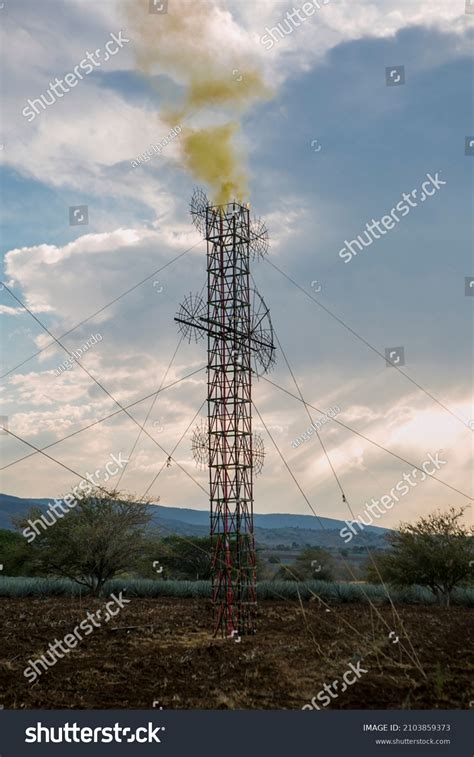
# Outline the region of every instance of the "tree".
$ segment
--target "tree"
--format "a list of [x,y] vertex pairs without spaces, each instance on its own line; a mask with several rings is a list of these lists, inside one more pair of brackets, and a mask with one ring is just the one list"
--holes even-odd
[[153,562],[157,562],[164,568],[161,577],[168,579],[206,580],[210,579],[211,561],[211,554],[210,537],[201,537],[170,535],[160,539],[148,539],[145,549],[137,567],[141,575],[156,578],[156,568],[152,568]]
[[[384,580],[397,586],[405,586],[415,584],[427,587],[432,591],[441,605],[449,606],[452,592],[455,586],[468,581],[472,576],[471,563],[474,563],[474,528],[468,528],[459,522],[466,508],[457,509],[452,507],[446,512],[437,511],[425,517],[419,518],[414,524],[402,523],[398,531],[386,537],[392,549],[378,557],[377,566]],[[372,566],[368,572],[369,580],[374,578],[375,571]]]
[[287,567],[281,566],[275,575],[275,579],[284,580],[297,580],[301,581],[316,580],[330,581],[333,580],[334,563],[333,559],[327,550],[317,547],[312,547],[301,550],[293,564]]
[[[202,537],[177,535],[173,534],[162,538],[152,535],[147,541],[143,552],[135,567],[138,573],[145,577],[157,577],[157,569],[152,567],[155,560],[163,569],[159,576],[166,579],[187,580],[210,580],[213,550],[210,536]],[[262,578],[263,562],[260,554],[261,550],[257,547],[256,558],[257,579]]]
[[0,556],[3,567],[0,575],[7,576],[23,576],[32,575],[31,556],[27,542],[22,536],[14,531],[4,529],[0,529]]
[[[104,584],[118,573],[133,566],[145,542],[145,527],[149,523],[152,514],[147,502],[138,502],[115,491],[106,492],[97,489],[89,495],[85,496],[68,512],[60,516],[45,530],[37,535],[30,545],[33,565],[44,575],[54,575],[68,578],[88,588],[94,596],[99,594]],[[24,529],[30,519],[36,519],[44,512],[34,508],[25,517],[16,522],[17,527]]]

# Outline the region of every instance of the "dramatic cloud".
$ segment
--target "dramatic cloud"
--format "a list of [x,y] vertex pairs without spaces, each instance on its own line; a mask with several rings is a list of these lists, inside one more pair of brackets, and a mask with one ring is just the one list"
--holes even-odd
[[[390,344],[406,345],[407,373],[444,403],[457,419],[401,375],[267,263],[254,264],[253,272],[304,397],[323,412],[336,404],[342,409],[337,419],[415,464],[443,448],[448,462],[439,476],[465,492],[472,488],[468,454],[472,432],[465,424],[474,417],[470,402],[464,276],[471,273],[465,245],[469,168],[463,149],[469,116],[468,55],[474,17],[464,13],[464,3],[441,0],[330,0],[298,24],[284,22],[293,8],[284,0],[230,3],[220,0],[170,0],[170,14],[149,14],[148,2],[69,0],[59,14],[56,1],[26,1],[3,9],[1,32],[5,46],[3,164],[5,190],[4,280],[56,336],[105,308],[62,340],[69,350],[77,350],[98,331],[103,338],[83,355],[83,364],[121,403],[133,403],[206,364],[205,344],[180,344],[174,317],[182,297],[205,286],[205,245],[190,225],[187,205],[195,177],[209,184],[219,199],[253,190],[252,204],[265,210],[271,237],[270,259],[381,352]],[[41,447],[117,411],[117,404],[75,364],[56,375],[67,355],[3,289],[0,308],[7,349],[0,397],[11,429]],[[190,453],[191,424],[207,393],[204,371],[154,397],[135,405],[130,412],[148,431],[164,450],[142,433],[124,479],[125,487],[141,494],[165,465],[151,492],[166,504],[206,507],[207,475],[196,467]],[[327,459],[315,435],[295,449],[290,443],[310,426],[305,406],[262,380],[255,383],[253,397],[274,440],[316,510],[324,516],[349,517]],[[388,491],[410,467],[332,421],[320,432],[331,460],[356,513],[370,499]],[[415,214],[370,256],[342,270],[336,259],[339,243],[373,213],[378,218],[398,191],[409,191],[427,170],[441,170],[449,159],[449,192]],[[128,454],[139,434],[138,426],[122,412],[50,449],[51,454],[80,473],[95,470],[111,452]],[[265,469],[256,482],[256,511],[310,512],[257,415],[253,423],[266,441]],[[37,454],[4,472],[3,490],[19,495],[52,496],[70,488],[71,474]],[[121,29],[130,42],[30,121],[22,113],[28,101],[36,99]],[[390,525],[448,504],[466,504],[462,496],[428,480],[380,525]],[[385,66],[407,64],[406,87],[385,88]],[[297,394],[280,350],[272,381]],[[4,434],[0,441],[7,462],[32,451]],[[88,225],[69,226],[69,207],[88,204]],[[182,120],[182,131],[157,154],[147,154]],[[455,239],[459,255],[446,274],[447,240]],[[177,443],[176,458],[189,475],[165,460]],[[420,152],[427,165],[418,171]],[[23,363],[37,349],[41,355]]]

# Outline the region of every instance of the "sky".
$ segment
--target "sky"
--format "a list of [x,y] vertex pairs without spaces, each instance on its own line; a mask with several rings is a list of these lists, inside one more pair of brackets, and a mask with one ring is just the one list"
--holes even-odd
[[[150,13],[148,2],[104,0],[8,0],[0,11],[3,77],[1,84],[1,241],[4,286],[0,292],[2,349],[1,412],[4,426],[12,433],[0,433],[3,466],[35,452],[26,441],[55,459],[37,453],[1,471],[0,491],[22,497],[53,497],[67,493],[79,480],[75,474],[100,473],[112,453],[131,459],[120,482],[120,488],[166,505],[207,509],[207,473],[196,466],[190,448],[193,428],[205,418],[205,344],[181,341],[174,319],[180,301],[205,286],[206,243],[190,222],[189,200],[197,184],[212,197],[213,188],[200,181],[186,157],[186,130],[226,123],[229,117],[238,125],[234,139],[239,173],[247,177],[243,200],[267,223],[271,241],[267,259],[252,263],[253,281],[269,307],[277,341],[276,366],[267,376],[254,381],[254,428],[265,441],[265,466],[255,482],[255,511],[310,514],[346,519],[386,493],[431,455],[444,461],[435,476],[445,482],[421,480],[374,524],[389,528],[437,509],[466,506],[465,519],[471,521],[474,410],[472,401],[473,358],[472,300],[467,282],[474,277],[472,183],[472,38],[474,21],[468,0],[330,0],[306,16],[302,8],[285,0],[199,0],[202,24],[188,22],[188,0],[169,0],[166,23],[185,18],[185,47],[162,35],[163,13]],[[185,66],[176,59],[176,49],[200,66],[205,57],[233,91],[237,104],[251,70],[258,73],[265,92],[229,115],[209,103],[192,113],[181,111],[184,126],[152,159],[138,163],[138,156],[170,135],[171,113],[187,85]],[[398,218],[356,255],[339,254],[368,224],[394,212]],[[28,111],[28,102],[47,92],[51,81],[77,70],[76,82],[47,106]],[[338,414],[320,429],[327,456],[315,434],[297,446],[291,444],[311,423],[299,393],[317,410],[309,411],[314,422],[332,407]],[[67,352],[50,338],[57,337],[66,350],[84,349],[81,362],[96,382],[76,363],[64,370]],[[304,21],[284,23],[272,46],[265,37],[296,7]],[[385,363],[385,350],[403,347],[401,371]],[[105,61],[104,46],[113,36],[123,41]],[[90,72],[83,63],[88,51],[102,50]],[[113,417],[59,442],[64,437],[116,412]],[[177,381],[153,402],[153,391]],[[153,54],[143,63],[144,38]],[[117,406],[137,402],[125,415]],[[396,207],[409,194],[414,204]]]

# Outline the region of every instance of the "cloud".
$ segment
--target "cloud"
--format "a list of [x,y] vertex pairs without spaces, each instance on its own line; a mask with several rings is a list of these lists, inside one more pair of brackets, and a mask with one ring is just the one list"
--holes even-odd
[[[136,262],[142,255],[145,261],[151,248],[162,243],[161,233],[148,229],[118,229],[109,233],[86,234],[67,244],[60,246],[44,244],[10,250],[5,254],[5,265],[7,273],[21,288],[29,306],[36,312],[50,311],[61,315],[62,326],[66,326],[81,319],[84,313],[84,292],[87,292],[87,303],[89,312],[103,305],[105,300],[110,300],[137,280],[129,281],[129,264],[132,258]],[[167,235],[167,241],[173,241],[173,236]],[[155,267],[159,268],[159,260],[155,259]],[[119,260],[121,270],[117,271]],[[161,259],[167,262],[164,254]],[[146,273],[152,269],[151,264]]]
[[[111,72],[134,72],[134,40],[99,69],[100,76],[91,75],[36,118],[31,125],[21,114],[24,103],[46,91],[50,80],[72,70],[88,51],[103,46],[110,33],[123,28],[127,17],[121,14],[122,5],[107,4],[107,10],[92,9],[89,3],[69,1],[67,14],[56,14],[52,2],[39,15],[34,5],[26,3],[20,25],[6,17],[8,34],[4,42],[15,54],[5,56],[7,67],[4,97],[5,120],[10,123],[2,159],[9,166],[23,174],[54,187],[66,186],[95,195],[113,194],[124,197],[139,197],[151,207],[158,208],[157,195],[163,200],[163,188],[153,169],[138,172],[129,170],[129,162],[168,134],[170,125],[158,115],[158,98],[150,93],[149,101],[130,103],[125,95],[107,87]],[[212,23],[206,30],[207,60],[220,61],[222,71],[228,73],[230,85],[237,86],[231,77],[236,59],[253,60],[256,66],[263,66],[270,86],[279,85],[294,74],[322,64],[328,52],[339,44],[365,37],[387,38],[410,26],[421,25],[447,31],[457,39],[451,54],[470,51],[466,33],[471,19],[453,4],[438,0],[386,0],[377,4],[368,1],[355,4],[346,0],[330,3],[267,52],[259,42],[266,26],[277,24],[289,9],[286,0],[262,0],[256,4],[246,3],[234,5],[231,10],[213,1]],[[166,147],[159,161],[183,160],[183,141],[177,138]],[[135,16],[143,11],[148,30],[151,19],[145,6],[136,4]],[[163,39],[161,57],[174,55],[173,61],[179,60]],[[196,59],[191,46],[187,51],[195,70],[202,56]],[[447,44],[437,55],[436,65],[440,64],[440,56],[450,49]],[[121,166],[119,182],[112,170]],[[71,42],[70,25],[75,19],[74,34]],[[179,78],[179,65],[173,74]],[[54,46],[46,42],[55,39]]]
[[[275,44],[267,51],[260,41],[269,28],[273,29],[286,18],[286,14],[292,10],[286,0],[262,0],[256,4],[244,3],[237,5],[236,14],[262,49],[261,57],[266,64],[268,78],[273,81],[282,82],[296,73],[324,63],[327,53],[342,43],[369,37],[381,39],[395,36],[399,31],[415,26],[434,28],[457,35],[458,40],[455,46],[456,54],[463,50],[468,54],[469,42],[464,33],[471,27],[471,21],[464,11],[463,4],[447,3],[442,0],[382,0],[378,2],[366,1],[355,3],[350,0],[330,0],[312,16],[294,26],[293,31],[285,36],[274,31]],[[453,54],[454,50],[448,52],[448,48],[444,48],[440,55]],[[301,8],[303,3],[293,6]]]
[[18,307],[13,307],[4,305],[0,305],[0,312],[1,314],[10,315],[15,315],[24,314],[25,312],[24,308]]
[[[6,270],[25,302],[58,335],[200,240],[185,216],[190,178],[179,170],[183,144],[177,136],[159,156],[134,169],[129,163],[169,133],[169,126],[157,113],[166,82],[155,76],[148,85],[136,74],[131,45],[30,123],[20,114],[27,99],[40,96],[54,77],[63,75],[125,24],[119,4],[69,0],[66,13],[57,13],[57,2],[23,3],[21,15],[11,3],[3,26],[9,48],[3,102],[8,126],[2,160],[17,182],[18,228],[5,256]],[[417,50],[417,69],[426,72],[466,52],[470,20],[463,12],[463,4],[436,0],[332,1],[267,52],[259,41],[267,26],[276,26],[290,8],[286,0],[260,0],[256,3],[217,3],[220,10],[210,30],[209,55],[218,54],[223,70],[239,55],[264,69],[266,84],[287,93],[272,123],[246,121],[242,146],[251,152],[252,170],[265,187],[258,201],[267,204],[272,254],[283,259],[282,267],[309,290],[312,279],[323,283],[322,300],[381,346],[391,325],[395,344],[404,325],[402,312],[389,325],[381,305],[357,300],[363,284],[334,275],[328,263],[334,247],[331,231],[343,232],[357,197],[340,200],[344,190],[367,196],[362,179],[390,198],[394,193],[368,162],[358,179],[344,153],[342,170],[328,135],[322,154],[311,158],[332,161],[329,180],[303,150],[302,167],[283,164],[293,145],[319,136],[319,108],[334,107],[326,128],[337,122],[347,131],[345,146],[351,147],[350,121],[344,122],[344,107],[361,110],[360,133],[370,134],[371,121],[389,112],[395,128],[404,131],[406,114],[399,102],[381,97],[362,113],[358,100],[366,94],[364,78],[346,93],[325,100],[319,84],[333,63],[330,53],[343,44],[367,39],[390,40],[390,55],[396,35],[417,25],[438,35],[428,49]],[[280,337],[288,343],[304,396],[324,411],[336,403],[342,408],[340,419],[416,463],[428,452],[445,447],[450,461],[442,475],[462,489],[470,486],[468,430],[386,367],[304,298],[299,299],[268,265],[254,267]],[[122,402],[131,402],[159,388],[179,338],[173,319],[183,295],[200,290],[205,282],[204,243],[159,275],[161,293],[151,280],[66,338],[66,347],[76,349],[97,329],[105,338],[84,356],[84,365]],[[57,377],[53,371],[67,356],[57,345],[8,378],[1,395],[11,428],[41,446],[115,411],[117,406],[76,366]],[[254,385],[254,399],[280,449],[318,512],[333,517],[349,517],[327,461],[315,436],[294,450],[290,442],[310,425],[303,406],[261,381]],[[390,489],[407,467],[332,422],[321,430],[335,467],[355,506]],[[208,475],[197,470],[191,456],[188,425],[207,393],[204,373],[160,395],[146,427],[169,452],[184,434],[175,456],[205,488]],[[82,473],[95,470],[111,451],[129,453],[139,430],[124,413],[50,450],[57,458]],[[258,511],[308,512],[307,507],[257,417],[253,422],[266,441],[264,474],[255,481]],[[21,495],[52,496],[69,487],[71,475],[40,455],[7,471],[4,487]],[[205,494],[174,465],[166,467],[153,489],[166,504],[208,507]],[[124,482],[132,490],[142,492],[167,457],[143,434]],[[414,368],[463,419],[473,417],[464,390],[455,390],[439,363],[435,374],[423,353]],[[434,482],[427,482],[401,511],[388,516],[384,525],[461,499]],[[166,380],[170,382],[206,363],[205,345],[182,345]],[[26,314],[32,332],[11,342],[11,365],[19,361],[51,340]],[[68,228],[67,205],[89,203],[89,227]],[[317,100],[303,122],[290,96],[304,77],[305,97]],[[25,446],[1,436],[10,459],[29,452]],[[273,380],[292,389],[280,354]],[[0,311],[9,317],[23,313],[4,294]],[[151,404],[151,398],[130,411],[142,423]],[[364,74],[366,48],[355,46],[354,59]],[[262,167],[262,150],[271,141],[270,167]],[[25,212],[34,224],[27,235],[22,222]],[[283,189],[286,173],[294,182],[294,191]],[[416,332],[417,311],[405,334]],[[407,275],[400,267],[401,285],[407,287]],[[438,93],[438,80],[425,79]],[[387,289],[382,286],[381,302],[387,300]],[[147,25],[160,20],[146,15]],[[457,376],[466,375],[460,361]]]

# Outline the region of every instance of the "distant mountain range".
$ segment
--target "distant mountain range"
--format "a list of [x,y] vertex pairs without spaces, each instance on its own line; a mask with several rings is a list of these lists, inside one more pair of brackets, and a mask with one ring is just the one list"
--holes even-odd
[[[346,525],[344,521],[328,518],[317,518],[311,515],[269,513],[271,514],[254,514],[255,533],[256,539],[261,546],[272,547],[279,545],[300,547],[308,544],[312,546],[339,547],[344,546],[339,533],[340,529]],[[206,536],[209,532],[209,511],[158,505],[152,505],[151,509],[152,513],[152,524],[164,536],[175,534],[183,536]],[[48,499],[20,498],[0,493],[0,529],[13,530],[12,518],[25,515],[33,506],[46,510],[54,500]],[[364,528],[365,537],[364,541],[357,539],[357,546],[362,546],[364,542],[372,546],[386,546],[384,536],[390,531],[378,527],[370,526]]]

